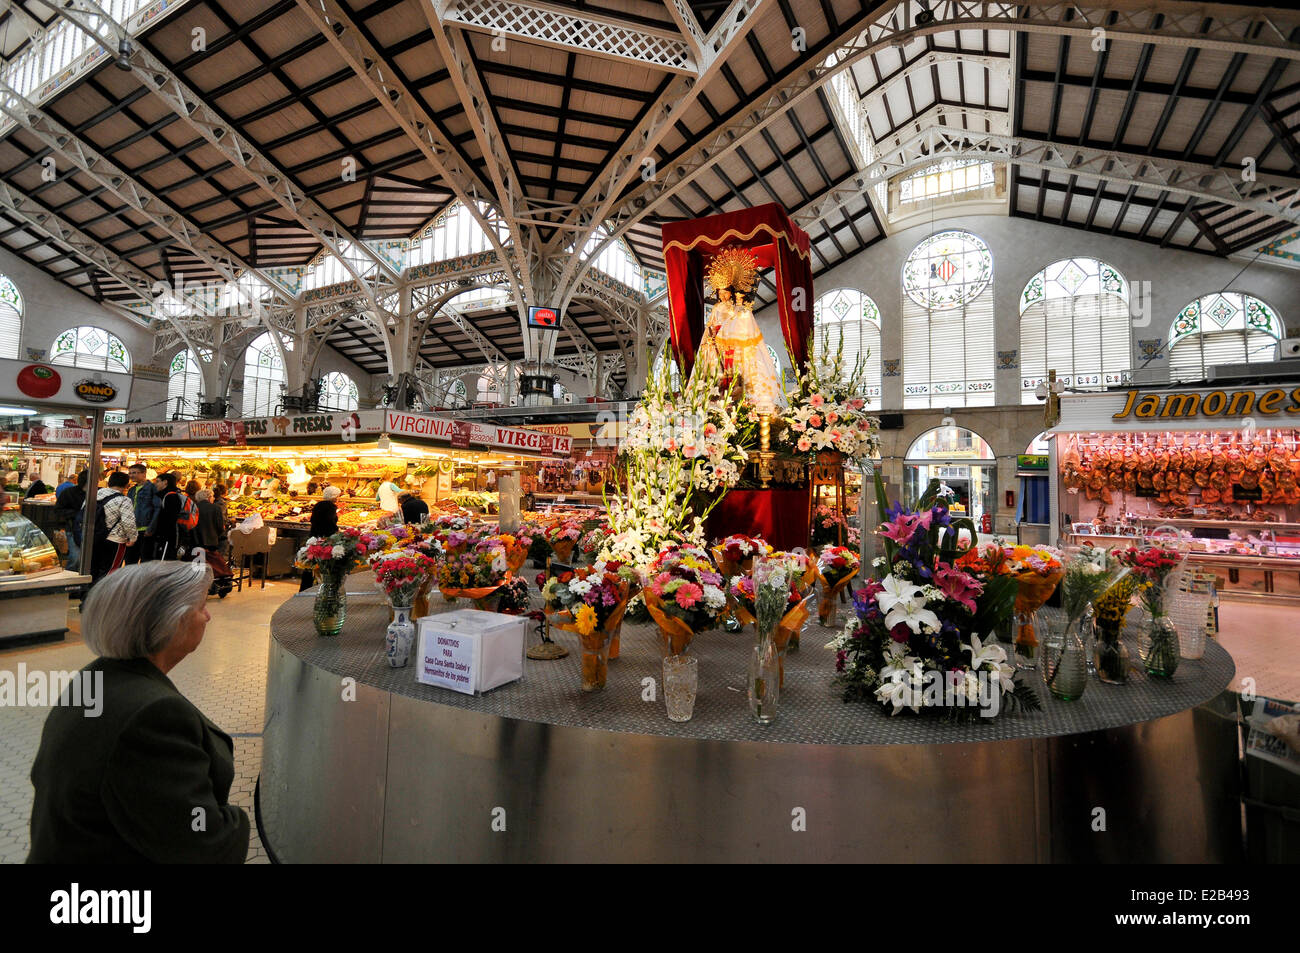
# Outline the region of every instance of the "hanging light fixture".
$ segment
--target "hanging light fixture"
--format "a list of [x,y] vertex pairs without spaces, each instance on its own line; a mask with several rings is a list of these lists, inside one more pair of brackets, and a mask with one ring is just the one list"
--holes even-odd
[[129,72],[133,69],[130,58],[134,52],[132,45],[128,37],[124,35],[119,39],[118,55],[114,62],[116,67],[122,71]]

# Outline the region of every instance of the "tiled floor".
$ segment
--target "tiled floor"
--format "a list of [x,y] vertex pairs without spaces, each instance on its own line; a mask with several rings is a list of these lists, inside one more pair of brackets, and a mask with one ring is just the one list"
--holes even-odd
[[[212,618],[201,646],[169,674],[173,682],[206,715],[235,739],[236,773],[230,800],[247,811],[254,826],[247,863],[269,862],[256,831],[253,807],[254,786],[260,770],[270,616],[297,588],[297,581],[277,583],[233,593],[226,600],[209,599],[208,605]],[[29,820],[33,790],[28,777],[48,709],[0,707],[0,863],[22,863],[29,848]],[[68,622],[74,629],[62,643],[16,649],[0,653],[0,670],[14,670],[21,661],[31,670],[77,670],[94,658],[77,635],[78,619],[74,609]]]
[[[298,588],[296,583],[271,583],[264,589],[246,589],[223,600],[209,599],[212,619],[201,647],[170,674],[175,683],[204,713],[235,738],[237,769],[231,800],[253,814],[253,790],[260,769],[269,622],[274,610]],[[1234,655],[1238,676],[1232,687],[1240,691],[1242,678],[1254,678],[1257,694],[1287,700],[1300,700],[1299,612],[1293,608],[1224,602],[1220,611],[1223,645]],[[28,777],[48,708],[0,708],[0,863],[21,863],[27,854],[32,788]],[[69,620],[74,630],[63,643],[0,652],[0,670],[14,670],[20,661],[30,668],[77,670],[93,658],[77,636],[75,610]],[[254,830],[247,862],[267,863],[267,856]]]

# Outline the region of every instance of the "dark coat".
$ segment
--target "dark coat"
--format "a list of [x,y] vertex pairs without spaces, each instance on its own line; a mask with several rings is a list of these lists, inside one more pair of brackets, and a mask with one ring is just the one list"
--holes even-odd
[[169,679],[147,659],[121,660],[99,658],[82,671],[103,672],[100,714],[89,718],[82,707],[54,706],[47,718],[31,774],[35,794],[32,810],[30,863],[244,863],[251,827],[245,811],[227,802],[234,775],[233,742],[176,689]]
[[181,510],[181,495],[179,491],[168,491],[162,498],[162,503],[155,521],[153,535],[156,547],[156,557],[170,560],[177,559],[178,535],[178,520]]
[[208,549],[218,548],[225,537],[225,523],[221,508],[212,502],[201,501],[196,504],[198,511],[199,519],[194,531],[194,535],[198,545]]
[[325,537],[330,536],[338,532],[338,512],[336,503],[331,500],[323,500],[318,502],[313,506],[310,519],[310,531],[312,536],[319,537]]
[[401,509],[403,522],[409,524],[421,524],[429,514],[429,508],[426,502],[412,495],[401,504]]

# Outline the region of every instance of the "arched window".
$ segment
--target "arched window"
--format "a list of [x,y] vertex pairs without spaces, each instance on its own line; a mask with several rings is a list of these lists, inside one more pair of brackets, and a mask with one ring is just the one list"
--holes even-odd
[[904,408],[986,406],[994,403],[994,297],[992,287],[992,255],[983,241],[967,231],[949,230],[930,236],[917,245],[903,265],[902,285]]
[[355,411],[358,407],[359,394],[357,384],[346,374],[339,372],[330,372],[323,376],[318,409],[337,411]]
[[501,365],[488,367],[480,374],[477,385],[477,401],[481,403],[505,403],[508,386],[508,366]]
[[469,404],[468,389],[463,379],[458,378],[447,388],[445,399],[447,406],[452,407],[467,407]]
[[79,326],[64,331],[56,338],[52,350],[51,362],[55,364],[130,374],[131,370],[131,357],[123,342],[113,334],[95,326]]
[[1279,339],[1285,336],[1282,322],[1270,306],[1253,296],[1236,292],[1215,292],[1192,301],[1175,318],[1169,334],[1170,377],[1174,381],[1196,381],[1205,379],[1207,368],[1215,365],[1269,362],[1277,359]]
[[1033,276],[1022,291],[1019,358],[1022,381],[1022,403],[1036,403],[1035,388],[1046,380],[1049,369],[1054,369],[1067,387],[1098,388],[1123,383],[1132,367],[1127,281],[1113,266],[1089,257],[1059,260]]
[[[269,331],[254,340],[246,350],[243,389],[243,413],[246,417],[269,416],[277,411],[288,379],[280,353],[270,335]],[[283,348],[287,351],[292,349],[292,341],[282,337]]]
[[672,349],[671,339],[666,339],[660,349],[651,369],[651,375],[656,381],[666,365],[669,367],[670,385],[674,390],[680,387],[681,381],[681,372]]
[[197,414],[203,388],[202,364],[197,356],[190,350],[184,349],[176,354],[169,368],[167,414]]
[[821,296],[814,302],[813,310],[815,347],[838,348],[842,334],[845,368],[852,368],[857,360],[863,360],[866,370],[865,377],[866,389],[862,396],[878,399],[881,395],[881,337],[879,308],[870,297],[855,289],[837,289]]
[[23,303],[21,295],[11,279],[4,275],[0,275],[0,358],[18,359],[23,315]]

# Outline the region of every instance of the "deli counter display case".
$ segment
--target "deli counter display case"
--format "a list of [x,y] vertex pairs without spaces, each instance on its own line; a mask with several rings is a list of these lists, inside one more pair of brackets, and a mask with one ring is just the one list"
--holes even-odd
[[32,643],[61,640],[68,630],[67,621],[70,597],[83,593],[91,578],[64,568],[54,546],[44,532],[14,507],[0,512],[0,648]]
[[[1214,571],[1222,597],[1300,603],[1300,430],[1259,413],[1280,403],[1271,396],[1280,389],[1159,393],[1160,400],[1119,392],[1062,398],[1062,421],[1053,433],[1051,455],[1056,477],[1051,497],[1061,543],[1134,544],[1156,536],[1177,537],[1188,551],[1190,564]],[[1145,399],[1156,417],[1139,420],[1126,413],[1127,407],[1142,406]],[[1205,410],[1236,406],[1245,416],[1205,415]],[[1159,407],[1198,411],[1160,417]]]

